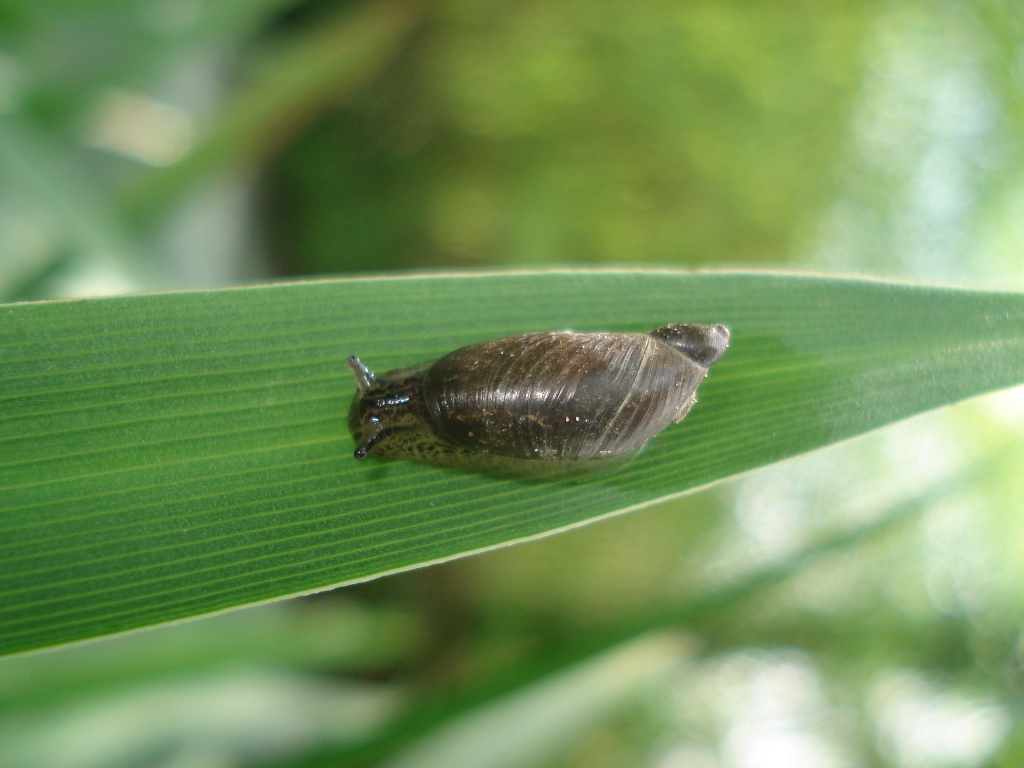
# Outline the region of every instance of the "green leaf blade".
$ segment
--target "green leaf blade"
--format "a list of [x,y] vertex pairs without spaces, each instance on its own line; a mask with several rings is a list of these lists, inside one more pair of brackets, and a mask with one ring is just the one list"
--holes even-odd
[[[762,274],[651,272],[557,272],[532,274],[364,279],[0,307],[0,653],[14,653],[316,590],[532,537],[640,506],[969,397],[1024,381],[1024,295],[864,281]],[[355,386],[343,360],[357,353],[379,372],[433,358],[464,344],[531,329],[646,330],[670,321],[723,322],[733,329],[732,347],[700,389],[701,401],[685,421],[657,438],[635,461],[616,473],[549,483],[507,481],[398,462],[355,462],[345,420]]]

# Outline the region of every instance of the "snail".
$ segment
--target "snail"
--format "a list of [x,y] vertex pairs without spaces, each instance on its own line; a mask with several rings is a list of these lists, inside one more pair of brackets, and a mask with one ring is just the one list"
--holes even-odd
[[731,332],[725,326],[678,323],[660,327],[648,333],[579,333],[570,331],[525,333],[457,349],[437,360],[377,376],[355,355],[347,360],[359,386],[349,414],[349,426],[357,445],[354,457],[402,458],[431,464],[504,474],[553,474],[605,467],[634,455],[667,426],[682,420],[695,403],[697,387],[727,349]]

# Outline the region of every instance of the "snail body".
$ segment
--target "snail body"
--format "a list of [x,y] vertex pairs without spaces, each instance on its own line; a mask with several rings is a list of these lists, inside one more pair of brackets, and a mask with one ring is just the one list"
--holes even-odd
[[723,325],[679,324],[666,325],[648,333],[579,333],[568,331],[519,334],[457,349],[439,360],[377,376],[355,356],[348,361],[360,388],[350,411],[349,426],[357,445],[355,457],[403,458],[434,464],[513,473],[541,468],[545,474],[596,468],[633,455],[667,426],[683,419],[695,402],[697,387],[727,348],[730,333]]

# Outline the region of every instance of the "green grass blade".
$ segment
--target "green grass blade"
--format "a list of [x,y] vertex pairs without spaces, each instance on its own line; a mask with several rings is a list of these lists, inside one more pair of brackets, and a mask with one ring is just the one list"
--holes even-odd
[[[337,585],[528,538],[650,503],[970,396],[1024,382],[1024,295],[865,281],[765,274],[648,272],[557,273],[356,279],[218,291],[0,306],[0,652],[12,653],[179,619]],[[701,401],[682,425],[671,427],[623,471],[580,481],[539,483],[505,481],[400,462],[354,461],[345,421],[354,386],[343,360],[355,352],[378,371],[430,359],[465,343],[536,329],[643,330],[676,320],[727,323],[733,330],[733,346],[701,388]]]

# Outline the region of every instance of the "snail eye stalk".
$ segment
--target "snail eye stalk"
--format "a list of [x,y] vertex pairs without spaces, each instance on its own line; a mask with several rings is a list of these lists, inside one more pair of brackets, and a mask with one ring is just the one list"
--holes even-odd
[[379,428],[370,436],[361,442],[354,452],[354,456],[358,461],[366,458],[369,452],[375,445],[395,432],[396,428]]
[[346,360],[348,366],[355,376],[360,393],[364,395],[376,380],[376,377],[372,370],[367,367],[358,357],[353,355]]

